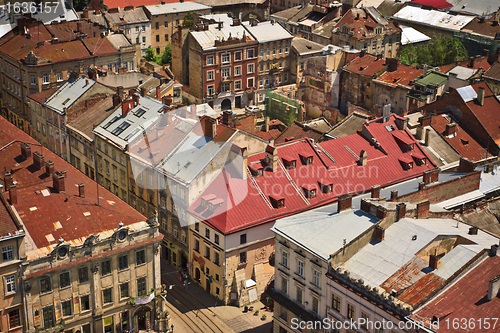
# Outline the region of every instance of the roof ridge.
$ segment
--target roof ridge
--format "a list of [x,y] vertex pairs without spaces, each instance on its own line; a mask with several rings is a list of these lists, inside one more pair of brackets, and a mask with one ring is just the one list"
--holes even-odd
[[286,178],[287,178],[289,182],[294,188],[298,194],[307,205],[310,205],[310,203],[299,188],[298,187],[289,174],[287,170],[284,166],[281,160],[281,159],[278,158],[278,163],[284,174]]

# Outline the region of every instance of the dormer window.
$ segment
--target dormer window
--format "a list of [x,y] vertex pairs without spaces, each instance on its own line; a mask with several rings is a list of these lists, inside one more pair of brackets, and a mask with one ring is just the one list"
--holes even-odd
[[290,157],[282,157],[283,163],[286,169],[295,169],[296,167],[296,160]]
[[313,163],[313,156],[311,155],[305,155],[301,154],[299,155],[301,159],[303,164],[305,165],[309,165]]
[[200,201],[201,206],[205,208],[208,207],[210,201],[216,198],[217,197],[213,194],[208,194],[210,195],[203,196],[201,199],[201,203]]
[[323,193],[331,193],[333,188],[333,184],[328,184],[320,183],[320,187]]
[[409,170],[413,169],[413,160],[411,158],[403,157],[404,158],[400,158],[399,160],[404,170]]
[[285,198],[283,197],[274,197],[270,196],[270,200],[273,207],[276,208],[281,208],[285,207]]
[[253,176],[253,177],[258,178],[256,177],[261,177],[263,174],[264,167],[263,166],[260,162],[258,162],[249,166],[251,172]]
[[422,154],[418,153],[413,155],[412,154],[413,159],[415,162],[417,166],[421,166],[426,164],[426,157]]
[[317,191],[316,187],[313,185],[304,185],[302,186],[304,193],[304,195],[309,199],[316,197]]
[[213,212],[224,203],[224,200],[219,198],[217,198],[208,202],[208,206],[209,210]]

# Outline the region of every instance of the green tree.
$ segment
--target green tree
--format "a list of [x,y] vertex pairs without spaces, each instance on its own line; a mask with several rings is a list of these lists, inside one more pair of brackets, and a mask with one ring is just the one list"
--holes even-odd
[[150,47],[147,49],[146,49],[144,58],[148,61],[151,61],[156,62],[156,58],[155,51]]
[[190,11],[185,16],[183,22],[183,26],[186,27],[192,27],[194,24],[194,13]]
[[172,48],[170,42],[165,48],[161,56],[161,65],[170,64],[172,63]]
[[467,59],[467,51],[461,42],[457,39],[450,37],[443,38],[439,36],[426,45],[421,45],[415,46],[411,44],[401,47],[399,57],[401,63],[408,65],[419,65],[426,64],[435,67],[450,64],[456,61]]

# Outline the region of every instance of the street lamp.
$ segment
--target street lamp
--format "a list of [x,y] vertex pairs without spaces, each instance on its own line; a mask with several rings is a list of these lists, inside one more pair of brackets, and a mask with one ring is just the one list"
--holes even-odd
[[172,323],[171,327],[171,331],[169,332],[173,332],[174,326]]

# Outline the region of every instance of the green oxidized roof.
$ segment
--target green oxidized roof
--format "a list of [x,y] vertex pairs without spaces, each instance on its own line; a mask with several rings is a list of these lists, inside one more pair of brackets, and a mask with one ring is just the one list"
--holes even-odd
[[422,87],[434,87],[434,88],[438,87],[446,82],[448,78],[448,76],[444,74],[439,73],[432,71],[425,75],[414,80],[414,85]]

